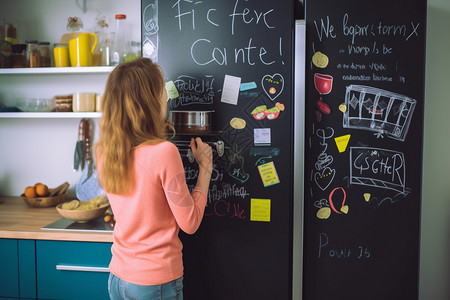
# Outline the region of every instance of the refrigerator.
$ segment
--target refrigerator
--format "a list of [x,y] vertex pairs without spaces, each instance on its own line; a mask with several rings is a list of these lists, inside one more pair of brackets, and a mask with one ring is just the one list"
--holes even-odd
[[304,241],[303,254],[303,299],[418,299],[422,156],[425,59],[426,0],[370,1],[346,0],[314,0],[305,2],[305,15],[307,31],[306,47],[305,158]]
[[[299,299],[301,291],[301,265],[303,177],[304,40],[305,24],[294,20],[294,1],[172,1],[142,0],[141,15],[142,55],[152,59],[163,67],[165,74],[166,86],[169,90],[168,111],[208,111],[212,111],[211,132],[199,136],[213,147],[213,171],[204,218],[197,232],[192,235],[179,233],[183,243],[184,275],[184,298],[189,299]],[[195,186],[198,168],[189,155],[188,140],[196,134],[178,134],[172,141],[178,146],[184,165],[187,184],[191,189]],[[295,48],[295,35],[299,36],[300,46]]]

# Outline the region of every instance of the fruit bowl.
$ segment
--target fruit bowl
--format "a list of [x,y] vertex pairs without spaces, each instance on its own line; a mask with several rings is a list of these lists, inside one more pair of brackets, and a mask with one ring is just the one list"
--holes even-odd
[[31,207],[36,208],[42,208],[55,206],[63,202],[67,197],[67,193],[50,197],[36,197],[30,198],[32,197],[27,197],[26,198],[24,194],[20,194],[23,201]]
[[36,208],[42,208],[55,206],[63,202],[67,197],[67,190],[70,184],[66,182],[53,189],[48,189],[48,196],[42,197],[25,197],[25,193],[20,195],[20,196],[25,203],[31,207]]
[[[58,213],[63,217],[70,220],[75,221],[79,223],[85,223],[89,221],[97,218],[103,215],[110,206],[109,203],[101,203],[98,207],[86,209],[63,209],[63,205],[64,205],[70,202],[61,203],[56,206]],[[79,207],[92,205],[92,201],[79,201]],[[78,201],[77,199],[72,201]]]

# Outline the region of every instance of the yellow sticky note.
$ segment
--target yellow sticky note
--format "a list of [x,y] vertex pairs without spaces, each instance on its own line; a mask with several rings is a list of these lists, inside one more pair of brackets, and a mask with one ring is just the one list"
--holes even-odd
[[351,135],[350,134],[342,136],[338,137],[335,138],[335,140],[336,144],[340,153],[344,152],[346,149]]
[[173,81],[168,81],[170,82],[166,82],[165,87],[166,90],[168,95],[168,100],[170,99],[174,99],[179,97],[179,94],[177,89]]
[[250,215],[250,220],[253,221],[259,221],[270,222],[271,212],[271,200],[269,199],[256,199],[252,198],[251,200]]
[[268,163],[258,166],[258,168],[264,187],[265,187],[277,184],[280,182],[273,162],[268,162]]

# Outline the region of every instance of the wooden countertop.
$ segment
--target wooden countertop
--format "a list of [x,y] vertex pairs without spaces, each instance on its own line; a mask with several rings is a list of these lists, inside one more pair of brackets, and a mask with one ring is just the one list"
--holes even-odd
[[34,208],[30,207],[19,197],[0,197],[0,209],[0,238],[23,239],[46,240],[74,241],[97,242],[113,242],[112,232],[101,233],[95,232],[81,232],[63,231],[41,230],[41,228],[62,218],[57,211],[55,207],[45,208]]

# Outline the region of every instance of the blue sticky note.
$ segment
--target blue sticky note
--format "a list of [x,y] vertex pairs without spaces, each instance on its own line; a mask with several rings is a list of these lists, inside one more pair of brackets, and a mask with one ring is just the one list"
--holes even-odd
[[249,82],[245,83],[241,83],[240,87],[240,91],[244,91],[256,88],[257,86],[255,82]]

